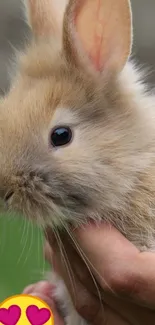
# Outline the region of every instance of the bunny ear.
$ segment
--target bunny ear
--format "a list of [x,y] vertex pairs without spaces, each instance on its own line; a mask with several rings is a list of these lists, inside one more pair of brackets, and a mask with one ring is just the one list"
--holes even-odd
[[64,14],[68,0],[26,0],[27,3],[26,3],[28,11],[28,19],[33,31],[33,33],[35,37],[46,36],[50,36],[53,34],[62,34],[62,30],[63,20]]
[[[127,0],[71,0],[66,11],[64,23],[64,48],[68,59],[74,62],[78,60],[78,64],[85,59],[90,59],[89,60],[96,72],[102,72],[108,69],[114,69],[118,71],[122,70],[127,60],[131,50],[132,36],[132,20],[130,2]],[[88,66],[88,60],[87,61]]]

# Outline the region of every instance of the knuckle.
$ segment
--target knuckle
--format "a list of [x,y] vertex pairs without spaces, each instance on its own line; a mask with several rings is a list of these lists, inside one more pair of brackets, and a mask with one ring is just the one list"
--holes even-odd
[[98,303],[96,307],[93,303],[92,308],[91,307],[88,303],[83,304],[82,302],[82,305],[79,301],[79,303],[75,305],[75,308],[78,314],[80,315],[85,319],[89,321],[93,321],[91,320],[94,319],[98,311]]
[[81,313],[81,312],[83,309],[84,304],[83,299],[80,300],[76,295],[76,299],[74,301],[74,306],[76,310],[80,315]]
[[127,296],[129,297],[135,295],[135,294],[137,290],[138,292],[141,285],[140,275],[138,278],[133,272],[129,272],[127,269],[126,272],[115,273],[111,276],[109,278],[108,283],[110,288],[118,295],[123,296]]
[[74,304],[74,306],[78,314],[89,321],[91,321],[96,315],[97,314],[100,307],[98,300],[96,300],[96,298],[89,293],[85,291],[80,292],[82,293],[81,295],[77,295],[75,301],[73,302]]

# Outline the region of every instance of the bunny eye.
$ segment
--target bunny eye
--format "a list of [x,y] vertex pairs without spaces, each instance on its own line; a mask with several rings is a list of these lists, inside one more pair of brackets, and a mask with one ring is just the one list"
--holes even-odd
[[61,126],[62,127],[58,127],[53,130],[51,134],[50,139],[51,144],[55,147],[58,147],[66,145],[70,143],[72,139],[72,132],[70,128],[69,127]]

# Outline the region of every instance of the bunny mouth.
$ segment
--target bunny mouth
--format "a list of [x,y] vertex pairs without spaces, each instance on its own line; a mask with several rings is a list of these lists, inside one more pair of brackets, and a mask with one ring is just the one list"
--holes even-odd
[[26,173],[21,173],[15,176],[14,177],[12,183],[10,184],[11,188],[5,193],[5,197],[3,197],[5,204],[6,208],[10,211],[15,211],[21,214],[29,219],[34,221],[40,224],[48,225],[53,223],[58,224],[60,219],[62,223],[66,220],[68,222],[73,221],[73,223],[78,219],[83,219],[87,209],[90,205],[90,201],[87,193],[84,193],[84,189],[80,187],[80,189],[72,182],[66,178],[60,178],[58,174],[54,176],[51,172],[46,174],[41,171],[33,171]]
[[4,200],[5,204],[6,204],[10,201],[13,196],[14,192],[11,190],[7,192],[4,198]]
[[8,191],[10,192],[7,192],[3,200],[3,205],[6,210],[8,210],[11,204],[13,198],[14,192],[12,191]]

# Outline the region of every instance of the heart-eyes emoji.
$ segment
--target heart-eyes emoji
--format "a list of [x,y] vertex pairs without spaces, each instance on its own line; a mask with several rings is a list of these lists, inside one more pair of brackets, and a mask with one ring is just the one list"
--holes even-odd
[[21,314],[21,310],[19,306],[15,305],[11,305],[8,309],[4,308],[0,308],[0,322],[5,325],[16,325],[18,322],[20,318]]
[[26,311],[26,315],[28,319],[31,324],[32,325],[42,325],[46,323],[50,318],[51,316],[51,314],[49,310],[50,309],[44,308],[39,309],[38,307],[34,305],[30,305],[27,309]]

